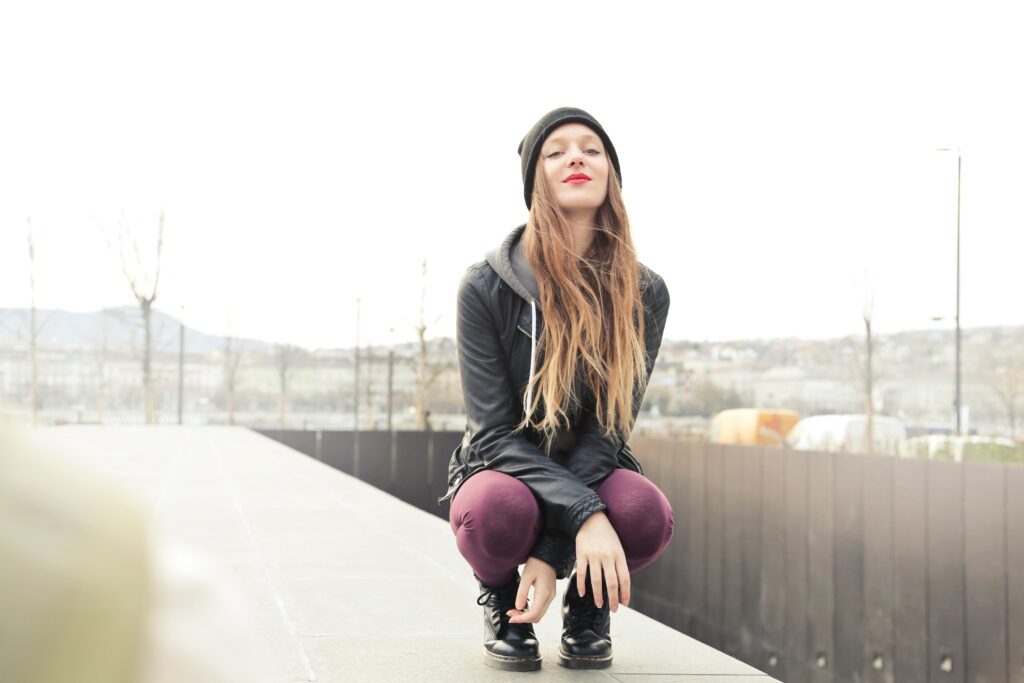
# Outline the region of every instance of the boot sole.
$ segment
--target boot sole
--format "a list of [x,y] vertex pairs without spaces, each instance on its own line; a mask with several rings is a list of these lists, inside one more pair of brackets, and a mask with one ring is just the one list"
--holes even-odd
[[609,668],[612,663],[613,654],[610,653],[604,656],[592,656],[590,657],[570,655],[559,649],[559,665],[571,669],[600,669]]
[[541,669],[542,659],[540,655],[534,658],[513,658],[496,655],[486,650],[484,652],[484,659],[486,664],[494,668],[510,671],[530,671]]

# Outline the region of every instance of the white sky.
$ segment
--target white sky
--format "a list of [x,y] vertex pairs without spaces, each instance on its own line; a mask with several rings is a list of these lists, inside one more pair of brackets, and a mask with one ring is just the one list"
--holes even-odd
[[603,123],[620,153],[626,202],[641,260],[664,276],[673,297],[666,338],[698,339],[781,336],[825,337],[861,331],[865,268],[875,284],[874,327],[879,332],[952,325],[929,321],[932,315],[952,315],[955,303],[956,152],[935,152],[937,146],[962,149],[962,325],[1024,324],[1020,267],[1024,249],[1024,99],[1020,98],[1024,26],[1012,4],[859,2],[545,3],[163,3],[5,3],[0,11],[0,308],[29,305],[26,216],[37,230],[38,305],[81,311],[133,302],[114,253],[108,250],[96,223],[114,228],[119,216],[151,241],[161,207],[166,211],[165,266],[157,306],[210,333],[238,334],[317,347],[354,344],[357,297],[362,297],[362,341],[412,341],[420,297],[420,262],[429,260],[427,307],[434,335],[454,335],[455,288],[464,270],[526,218],[516,146],[527,129],[547,110],[564,105],[583,107]]

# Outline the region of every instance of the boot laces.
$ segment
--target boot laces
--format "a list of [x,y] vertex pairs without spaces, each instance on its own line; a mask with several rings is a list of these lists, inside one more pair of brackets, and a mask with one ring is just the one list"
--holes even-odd
[[498,587],[490,587],[482,586],[482,591],[477,600],[477,604],[482,606],[493,601],[497,606],[504,602],[513,602],[518,591],[519,584],[516,580],[506,586]]
[[[610,609],[606,594],[603,607],[597,607],[594,601],[594,594],[589,571],[586,575],[584,596],[580,597],[575,589],[577,575],[575,571],[570,577],[570,582],[568,590],[572,591],[570,595],[569,608],[569,622],[573,628],[578,627],[588,628],[597,631]],[[602,593],[606,592],[602,586]]]
[[608,608],[607,603],[601,607],[597,607],[593,600],[593,596],[588,589],[584,597],[570,605],[569,615],[575,625],[583,627],[588,627],[596,631],[598,626],[602,621]]

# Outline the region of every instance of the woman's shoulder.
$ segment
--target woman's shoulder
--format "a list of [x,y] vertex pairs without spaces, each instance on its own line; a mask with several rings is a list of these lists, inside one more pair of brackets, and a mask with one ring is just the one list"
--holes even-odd
[[490,276],[496,276],[497,274],[486,258],[472,263],[466,267],[461,276],[460,284],[464,284]]
[[476,273],[486,268],[490,268],[490,266],[486,259],[481,259],[472,263],[466,267],[464,272],[463,277],[472,277]]
[[661,288],[666,288],[665,282],[661,275],[648,266],[641,262],[637,261],[639,268],[639,282],[641,290],[645,291],[653,287],[655,291]]
[[661,275],[640,262],[640,283],[641,294],[645,307],[649,310],[666,314],[671,301],[668,287]]
[[472,294],[474,296],[488,298],[500,279],[497,273],[486,259],[482,259],[467,266],[461,276],[457,289],[459,298]]

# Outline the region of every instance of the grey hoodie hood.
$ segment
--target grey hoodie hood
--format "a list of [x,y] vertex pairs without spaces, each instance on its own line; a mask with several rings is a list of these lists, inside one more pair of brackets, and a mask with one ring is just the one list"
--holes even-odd
[[518,243],[525,231],[526,224],[524,223],[513,229],[503,240],[500,244],[486,253],[485,258],[488,263],[508,285],[528,303],[533,302],[539,303],[526,285],[520,280],[512,266],[513,249]]
[[[525,223],[513,229],[503,240],[501,244],[486,253],[485,258],[487,262],[510,288],[531,305],[531,343],[529,377],[534,377],[536,366],[536,344],[538,336],[538,312],[539,302],[517,275],[512,266],[512,249],[521,237],[526,227]],[[529,385],[525,399],[525,409],[529,412],[532,399],[532,385]]]

